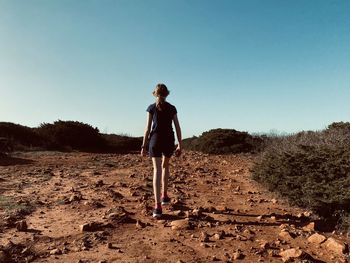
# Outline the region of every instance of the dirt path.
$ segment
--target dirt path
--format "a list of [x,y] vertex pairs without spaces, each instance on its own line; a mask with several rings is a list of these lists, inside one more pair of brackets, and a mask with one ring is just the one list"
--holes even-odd
[[[303,210],[291,207],[281,200],[277,198],[250,179],[249,169],[253,157],[246,155],[214,156],[188,152],[179,158],[173,158],[169,188],[172,204],[164,209],[164,216],[160,221],[150,217],[153,205],[152,184],[152,169],[150,160],[136,155],[112,155],[77,153],[35,152],[31,153],[18,153],[14,159],[9,159],[0,163],[0,246],[0,262],[36,262],[210,262],[214,261],[229,262],[237,261],[246,262],[285,262],[287,258],[281,251],[294,252],[295,262],[347,262],[346,246],[342,242],[349,243],[349,238],[331,233],[320,233],[327,238],[334,237],[336,241],[329,239],[321,244],[318,240],[307,240],[315,232],[312,228],[312,218]],[[26,220],[27,230],[24,224],[20,220]]]

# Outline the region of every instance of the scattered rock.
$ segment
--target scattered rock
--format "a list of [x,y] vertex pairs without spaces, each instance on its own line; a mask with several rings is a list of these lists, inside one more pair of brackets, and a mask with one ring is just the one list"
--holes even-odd
[[100,187],[104,185],[104,184],[103,180],[99,180],[95,183],[95,187]]
[[294,237],[290,232],[286,230],[282,230],[279,234],[279,238],[280,238],[285,241],[289,241],[293,239],[294,239]]
[[339,255],[341,255],[345,254],[348,250],[348,245],[343,242],[335,239],[331,237],[329,238],[328,238],[324,244],[327,250],[331,251]]
[[206,232],[202,231],[204,232],[201,232],[200,238],[201,242],[208,242],[209,240],[209,236]]
[[220,206],[216,206],[215,210],[217,211],[215,212],[223,212],[228,211],[228,208],[227,207],[223,205],[218,205]]
[[181,210],[175,210],[177,211],[173,211],[173,214],[176,216],[182,216],[186,214]]
[[176,220],[171,222],[170,227],[171,225],[172,230],[183,230],[190,229],[190,223],[188,219],[183,219],[179,220]]
[[102,230],[103,228],[110,227],[114,227],[111,224],[107,223],[108,224],[96,222],[91,222],[89,223],[88,223],[80,225],[80,228],[81,232],[87,232],[85,231],[92,232]]
[[192,215],[198,217],[202,216],[203,210],[203,208],[201,207],[197,208],[192,210]]
[[203,242],[199,245],[204,248],[208,248],[210,246],[206,243],[203,243]]
[[245,255],[240,251],[236,251],[238,252],[234,252],[232,256],[234,260],[244,259]]
[[113,248],[113,244],[109,242],[108,241],[107,246],[108,249],[112,249]]
[[270,246],[269,242],[265,240],[262,240],[258,243],[260,243],[260,247],[263,249],[267,249],[271,247]]
[[22,220],[16,223],[16,227],[18,231],[27,231],[28,227],[28,226],[25,220]]
[[303,230],[307,232],[311,232],[315,231],[315,222],[312,222],[302,228]]
[[312,235],[307,239],[308,241],[308,242],[312,243],[319,244],[323,243],[327,238],[323,235],[316,233]]
[[140,229],[144,228],[144,227],[147,225],[139,220],[137,220],[136,223],[136,227]]
[[61,255],[62,253],[62,251],[58,248],[51,250],[50,253],[52,255]]
[[288,249],[281,252],[279,254],[282,258],[283,262],[286,262],[292,259],[297,259],[306,258],[304,257],[308,254],[302,250],[298,248],[290,248],[292,249]]
[[215,240],[219,240],[224,238],[225,234],[225,232],[223,231],[221,231],[215,234],[213,235],[215,236],[213,236]]
[[80,201],[82,199],[82,195],[79,193],[75,193],[71,195],[69,199],[69,202],[78,201]]

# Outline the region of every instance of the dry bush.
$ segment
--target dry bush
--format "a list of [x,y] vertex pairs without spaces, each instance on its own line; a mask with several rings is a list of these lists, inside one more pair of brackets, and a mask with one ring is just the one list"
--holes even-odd
[[328,219],[340,220],[345,228],[350,227],[345,225],[346,218],[350,213],[350,123],[332,123],[325,131],[311,132],[302,132],[289,136],[275,138],[265,150],[263,151],[252,169],[253,178],[267,186],[271,191],[275,191],[288,198],[294,204],[312,209],[321,216]]

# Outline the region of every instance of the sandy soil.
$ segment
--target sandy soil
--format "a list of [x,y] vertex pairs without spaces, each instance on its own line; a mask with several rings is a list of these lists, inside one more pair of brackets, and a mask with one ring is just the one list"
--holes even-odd
[[[169,193],[173,203],[163,209],[164,216],[159,220],[153,219],[151,215],[153,205],[151,160],[135,154],[121,155],[105,154],[44,152],[31,152],[27,153],[17,153],[11,158],[3,158],[0,164],[0,262],[157,262],[274,262],[293,261],[291,258],[281,257],[280,253],[291,248],[296,248],[303,253],[293,262],[347,262],[346,245],[350,241],[348,237],[333,233],[316,231],[310,223],[315,219],[307,211],[290,206],[284,201],[270,193],[250,178],[249,168],[252,164],[253,156],[244,155],[211,156],[187,151],[181,157],[172,159]],[[344,246],[343,252],[326,242],[309,242],[308,237],[317,232],[327,238],[334,237],[340,245]]]

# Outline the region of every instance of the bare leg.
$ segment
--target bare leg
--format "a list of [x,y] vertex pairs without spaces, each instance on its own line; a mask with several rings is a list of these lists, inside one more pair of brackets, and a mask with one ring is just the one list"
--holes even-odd
[[161,174],[162,170],[161,169],[161,158],[159,157],[152,157],[153,167],[153,186],[155,201],[156,205],[160,203],[160,197],[161,193],[160,192],[161,188],[160,183],[161,185]]
[[170,157],[167,157],[163,156],[162,165],[162,187],[163,185],[162,192],[163,196],[166,195],[167,195],[168,181],[170,172],[169,169],[169,165]]

